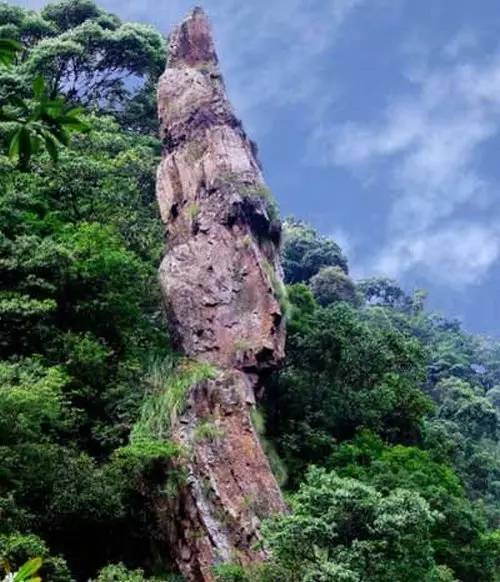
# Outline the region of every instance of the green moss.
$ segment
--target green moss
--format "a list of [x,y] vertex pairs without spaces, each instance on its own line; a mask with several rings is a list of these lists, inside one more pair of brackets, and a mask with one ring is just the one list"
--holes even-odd
[[181,448],[175,443],[169,440],[159,441],[159,440],[140,438],[135,438],[131,443],[123,447],[118,448],[113,455],[115,458],[124,460],[133,464],[137,463],[145,465],[160,459],[177,458],[181,453]]
[[241,174],[235,172],[228,171],[219,173],[219,178],[221,185],[226,185],[241,186],[243,182]]
[[252,423],[258,435],[260,436],[264,435],[265,431],[265,421],[264,417],[262,413],[257,407],[252,408],[250,415]]
[[243,567],[239,565],[235,564],[222,564],[214,567],[213,572],[216,582],[248,582],[249,579]]
[[245,248],[246,248],[250,247],[252,243],[252,239],[250,235],[246,234],[241,240],[242,243]]
[[248,186],[242,189],[241,191],[243,198],[254,199],[259,199],[264,201],[268,215],[271,220],[279,220],[280,215],[277,203],[270,189],[265,186],[257,183],[256,185]]
[[216,520],[220,523],[224,525],[229,526],[231,523],[232,519],[230,514],[221,506],[217,506],[213,508],[213,515]]
[[221,184],[234,186],[239,192],[243,199],[256,200],[254,199],[261,200],[265,203],[266,210],[270,219],[273,220],[279,220],[280,216],[279,208],[271,190],[262,184],[250,184],[243,179],[242,175],[234,172],[225,172],[220,175]]
[[207,73],[209,74],[215,72],[216,68],[213,63],[212,61],[202,61],[198,63],[196,63],[195,68],[201,72],[203,73]]
[[265,418],[263,414],[256,406],[251,412],[251,420],[257,434],[263,450],[269,462],[272,471],[279,485],[283,486],[286,482],[288,478],[288,473],[285,465],[283,461],[279,456],[273,444],[265,436]]
[[200,142],[196,140],[191,140],[193,141],[189,141],[185,147],[186,157],[190,163],[194,163],[200,159],[203,155],[205,151],[205,146]]
[[250,349],[252,345],[248,340],[244,339],[239,339],[234,342],[234,347],[235,351],[245,351]]
[[194,439],[197,441],[206,441],[213,442],[223,437],[225,433],[223,428],[217,426],[214,420],[208,418],[200,420],[200,421],[196,427],[194,433]]
[[196,203],[192,203],[188,205],[186,210],[189,217],[192,220],[196,219],[199,215],[201,211],[200,206]]
[[283,315],[287,319],[291,314],[292,306],[288,298],[287,288],[281,279],[277,276],[274,268],[269,261],[265,260],[262,263],[262,267],[269,279],[274,295],[278,301]]

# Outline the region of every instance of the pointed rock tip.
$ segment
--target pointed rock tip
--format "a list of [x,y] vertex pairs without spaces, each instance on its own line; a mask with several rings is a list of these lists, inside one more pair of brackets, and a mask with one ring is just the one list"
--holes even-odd
[[218,60],[213,41],[210,23],[204,9],[200,6],[195,6],[184,20],[175,29],[170,38],[167,67],[171,68],[194,67],[202,65],[217,65]]
[[207,19],[207,16],[202,6],[197,5],[196,7],[195,5],[188,17],[189,18],[190,17],[201,16]]

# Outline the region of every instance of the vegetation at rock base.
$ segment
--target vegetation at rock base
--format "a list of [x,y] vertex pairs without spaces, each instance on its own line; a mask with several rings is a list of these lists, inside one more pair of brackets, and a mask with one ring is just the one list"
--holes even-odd
[[[128,45],[127,34],[155,44],[163,61],[163,41],[158,33],[124,25],[86,0],[49,5],[39,14],[1,3],[1,34],[17,40],[23,47],[10,70],[1,70],[1,104],[15,94],[28,98],[32,78],[41,73],[56,98],[60,88],[68,88],[62,77],[80,53],[82,69],[102,77],[118,67],[123,74],[101,84],[102,93],[90,95],[68,90],[64,99],[75,106],[88,105],[82,115],[92,132],[72,135],[67,148],[59,150],[59,164],[53,165],[47,150],[32,151],[30,173],[22,172],[7,156],[0,159],[0,554],[14,571],[30,558],[39,556],[44,559],[40,574],[43,580],[69,580],[95,574],[104,565],[127,558],[129,567],[155,566],[155,552],[147,533],[151,500],[165,495],[166,485],[178,478],[168,467],[168,459],[181,453],[167,440],[129,439],[147,391],[149,360],[166,358],[171,352],[162,321],[156,275],[162,237],[154,196],[154,175],[159,153],[158,139],[140,134],[143,128],[125,131],[125,114],[138,106],[138,95],[125,94],[124,79],[128,70],[137,73],[137,50],[115,50]],[[77,42],[86,34],[101,39],[100,58],[107,50],[122,62],[102,61],[98,64]],[[0,139],[5,143],[9,138],[10,124],[1,122]],[[150,50],[143,55],[144,74],[154,64]],[[124,100],[119,114],[111,109],[112,95]],[[61,58],[44,60],[48,52]]]
[[[101,582],[178,581],[154,508],[169,501],[186,476],[170,462],[185,454],[169,437],[170,421],[181,412],[190,385],[215,373],[210,366],[189,364],[174,354],[165,331],[156,276],[163,236],[153,191],[160,146],[155,134],[154,82],[164,63],[164,38],[147,26],[126,24],[88,0],[61,0],[49,4],[39,13],[0,2],[0,39],[0,63],[12,66],[0,70],[0,103],[5,104],[14,94],[30,103],[33,80],[42,74],[51,98],[63,96],[69,107],[85,107],[77,116],[92,131],[71,134],[55,165],[47,148],[33,149],[28,173],[7,156],[0,156],[0,559],[15,573],[34,556],[43,559],[38,576],[52,582],[93,579]],[[275,472],[285,488],[293,512],[265,522],[263,543],[272,552],[268,563],[247,569],[233,563],[216,567],[216,579],[227,581],[494,582],[500,576],[500,459],[499,455],[500,342],[467,334],[458,322],[425,310],[423,290],[408,295],[395,281],[380,278],[356,282],[350,279],[347,260],[338,245],[298,219],[286,221],[283,254],[287,290],[268,272],[277,297],[286,305],[288,324],[287,358],[282,369],[269,378],[261,410],[252,419]],[[220,429],[209,419],[197,428],[199,439],[221,439]],[[0,120],[1,151],[5,152],[12,128]]]

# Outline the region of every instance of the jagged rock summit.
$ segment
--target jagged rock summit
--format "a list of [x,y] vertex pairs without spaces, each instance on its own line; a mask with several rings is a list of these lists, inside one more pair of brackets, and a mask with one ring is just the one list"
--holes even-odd
[[184,463],[189,478],[174,506],[169,509],[171,517],[167,530],[179,568],[188,580],[213,580],[212,566],[226,562],[248,564],[266,557],[256,546],[261,518],[285,510],[284,502],[251,420],[256,391],[262,388],[266,376],[284,357],[285,330],[284,311],[286,298],[279,261],[280,223],[269,192],[265,185],[254,144],[249,140],[227,99],[208,20],[202,9],[196,8],[171,34],[166,69],[159,82],[158,104],[163,152],[157,179],[157,195],[162,219],[165,225],[167,247],[160,269],[160,281],[171,332],[181,351],[191,359],[212,364],[216,371],[208,378],[191,387],[186,408],[173,427],[173,438],[182,443],[189,452]]

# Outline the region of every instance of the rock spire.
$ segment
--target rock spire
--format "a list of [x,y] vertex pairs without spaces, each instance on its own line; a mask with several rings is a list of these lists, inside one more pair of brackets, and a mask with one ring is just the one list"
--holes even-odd
[[186,482],[173,508],[168,533],[178,566],[188,580],[212,580],[212,566],[226,562],[246,564],[263,559],[264,553],[258,547],[260,519],[286,508],[251,419],[256,391],[262,389],[265,377],[283,359],[285,338],[284,311],[286,298],[279,261],[280,222],[262,175],[254,144],[248,139],[227,98],[207,17],[201,8],[196,8],[171,34],[166,69],[159,82],[158,102],[163,152],[157,179],[157,197],[166,233],[166,251],[160,267],[160,281],[171,332],[180,350],[191,359],[213,365],[216,373],[191,387],[185,409],[173,427],[173,437],[189,451],[183,463],[187,474]]

